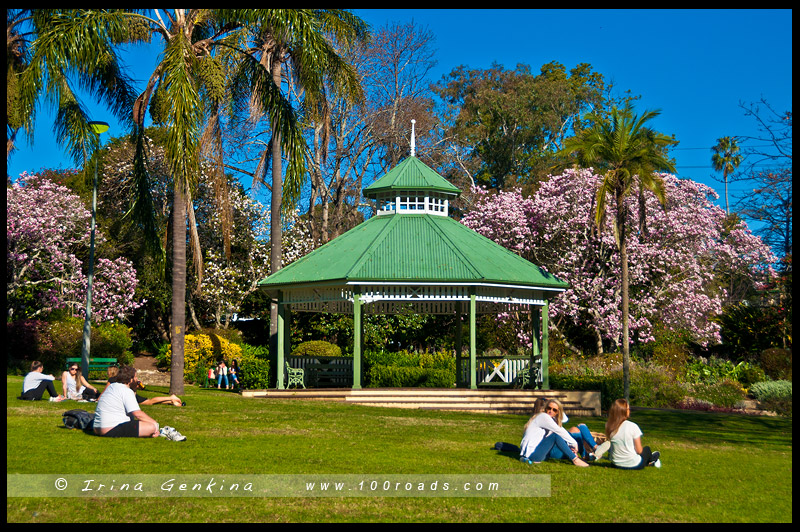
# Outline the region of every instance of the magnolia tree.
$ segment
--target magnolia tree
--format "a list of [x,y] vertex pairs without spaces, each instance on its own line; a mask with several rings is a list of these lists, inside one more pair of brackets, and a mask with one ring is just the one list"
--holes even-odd
[[[73,314],[81,316],[85,313],[87,278],[83,271],[83,264],[77,255],[84,255],[89,246],[91,213],[84,206],[80,198],[68,189],[45,178],[24,173],[17,182],[7,189],[7,319],[36,316],[61,308],[70,308]],[[98,322],[117,318],[122,319],[143,304],[134,297],[137,282],[136,273],[130,262],[121,257],[114,260],[101,258],[97,261],[93,286],[92,316]],[[96,245],[104,242],[103,234],[96,230]]]
[[[199,297],[205,306],[213,315],[217,326],[227,326],[233,314],[238,313],[246,297],[257,289],[257,283],[270,274],[270,245],[269,241],[270,215],[266,208],[259,202],[249,197],[239,187],[232,187],[229,198],[233,212],[233,227],[231,233],[231,246],[237,255],[227,260],[221,247],[222,221],[217,208],[208,212],[209,222],[204,245],[204,276]],[[282,237],[283,257],[283,267],[314,249],[315,244],[306,225],[295,210],[286,220]]]
[[[654,323],[659,322],[669,329],[689,331],[699,343],[720,342],[719,325],[712,319],[722,311],[725,289],[718,281],[718,275],[744,275],[757,285],[773,278],[775,273],[770,265],[776,260],[770,249],[741,222],[730,230],[725,228],[725,212],[710,202],[718,197],[712,189],[690,180],[680,180],[669,174],[660,174],[666,186],[667,205],[664,209],[653,195],[645,194],[646,217],[643,225],[638,218],[638,199],[635,194],[630,198],[628,227],[632,229],[628,237],[630,288],[630,328],[632,341],[647,342],[653,340]],[[475,191],[478,197],[475,207],[463,218],[462,223],[520,255],[569,283],[570,287],[553,301],[550,308],[557,322],[565,320],[591,330],[601,354],[603,339],[619,346],[622,336],[620,263],[612,227],[615,211],[613,202],[609,202],[605,225],[599,229],[594,225],[595,205],[593,200],[602,178],[589,170],[567,170],[545,181],[534,197],[523,198],[518,190],[490,194],[481,188]],[[524,332],[519,332],[520,340],[530,343]]]

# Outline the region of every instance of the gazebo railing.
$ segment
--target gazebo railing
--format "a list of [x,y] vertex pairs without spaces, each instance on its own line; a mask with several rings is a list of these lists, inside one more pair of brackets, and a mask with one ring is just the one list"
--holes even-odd
[[[500,359],[496,356],[476,356],[476,379],[478,383],[506,383],[510,385],[516,382],[519,372],[530,365],[530,356],[508,356]],[[468,382],[469,378],[469,358],[462,356],[461,363],[461,382]],[[536,384],[541,384],[541,372],[537,372],[538,380]],[[541,366],[541,361],[539,358],[536,365]]]

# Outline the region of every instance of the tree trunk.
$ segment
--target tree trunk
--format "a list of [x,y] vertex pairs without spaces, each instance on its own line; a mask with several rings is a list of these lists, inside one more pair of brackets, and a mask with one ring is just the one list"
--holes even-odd
[[[270,231],[270,274],[274,274],[281,268],[282,256],[282,251],[281,247],[282,241],[281,214],[283,185],[282,178],[282,162],[280,124],[272,123],[272,177]],[[277,347],[278,307],[277,302],[272,302],[270,308],[270,352],[276,353]],[[281,63],[275,59],[272,64],[272,71],[273,81],[279,89],[281,85]]]
[[[624,398],[629,402],[630,392],[630,385],[629,320],[629,282],[628,261],[625,229],[625,219],[623,207],[620,203],[618,205],[618,212],[617,227],[619,238],[619,246],[621,266],[622,333],[623,370],[624,388]],[[623,211],[620,216],[620,211]]]
[[184,391],[184,346],[186,307],[185,301],[186,285],[186,238],[187,234],[186,217],[186,197],[184,188],[185,182],[180,178],[174,185],[173,226],[173,251],[171,345],[172,352],[171,361],[170,394],[181,395]]

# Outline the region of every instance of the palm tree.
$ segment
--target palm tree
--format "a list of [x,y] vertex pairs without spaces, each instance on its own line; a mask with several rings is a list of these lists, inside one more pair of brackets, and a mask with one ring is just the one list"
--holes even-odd
[[635,115],[631,106],[627,105],[624,109],[613,108],[607,118],[592,114],[585,118],[593,125],[579,132],[577,136],[566,140],[562,155],[577,154],[579,163],[585,167],[592,166],[604,173],[602,182],[596,194],[595,224],[598,231],[602,228],[606,213],[606,205],[609,197],[614,201],[615,215],[612,227],[619,252],[621,271],[622,342],[623,356],[624,396],[628,400],[630,393],[629,310],[629,284],[627,242],[628,222],[628,204],[626,200],[633,192],[635,186],[638,190],[640,231],[646,231],[645,223],[644,198],[645,191],[652,192],[663,206],[666,202],[665,191],[662,180],[654,171],[665,171],[674,172],[674,164],[666,155],[666,148],[678,142],[644,125],[659,115],[659,111],[644,111],[640,117]]
[[726,214],[729,215],[728,190],[728,177],[741,163],[743,159],[740,153],[736,138],[727,136],[717,139],[717,145],[711,148],[713,152],[712,159],[713,168],[717,171],[722,171],[725,190],[725,196]]
[[[364,97],[355,69],[342,58],[337,48],[345,49],[368,37],[367,26],[361,19],[344,10],[274,10],[256,11],[260,24],[252,27],[253,47],[249,50],[252,60],[243,65],[241,76],[250,82],[237,84],[249,88],[249,92],[239,95],[250,99],[250,120],[258,120],[264,115],[264,104],[258,96],[264,83],[277,87],[289,86],[302,95],[305,110],[308,115],[325,116],[327,102],[325,91],[326,81],[348,100],[357,102]],[[270,116],[272,138],[261,155],[259,166],[255,172],[254,187],[266,181],[267,169],[271,161],[270,273],[274,273],[282,267],[282,236],[281,213],[296,203],[305,176],[304,143],[285,143],[284,124],[274,116]],[[277,304],[271,305],[271,343],[275,343],[277,328]],[[285,179],[282,166],[282,156],[285,152],[288,160]]]
[[[163,56],[133,108],[140,140],[136,161],[144,161],[143,139],[145,110],[149,108],[154,118],[166,125],[168,130],[166,150],[172,173],[174,189],[173,208],[172,330],[171,393],[180,394],[183,390],[186,276],[186,230],[188,217],[199,284],[202,279],[202,262],[192,208],[191,191],[199,173],[200,157],[207,150],[214,155],[220,169],[215,175],[222,181],[215,189],[224,195],[226,185],[220,157],[221,131],[220,115],[228,100],[225,90],[229,89],[240,95],[242,83],[249,88],[250,98],[269,119],[272,126],[273,174],[272,227],[278,226],[271,236],[272,246],[280,251],[280,213],[284,192],[282,183],[281,148],[287,153],[289,162],[286,181],[288,197],[298,197],[304,172],[304,141],[297,115],[291,103],[281,92],[281,64],[289,58],[297,65],[308,65],[310,70],[297,76],[298,82],[313,96],[321,85],[323,76],[335,76],[347,68],[324,37],[328,34],[347,36],[347,30],[337,29],[336,20],[346,21],[363,31],[363,22],[346,12],[334,11],[229,9],[221,10],[181,9],[163,13],[154,9],[152,17],[139,16],[152,32],[160,34],[166,43]],[[142,163],[135,165],[141,178],[136,208],[143,219],[150,220],[148,204],[149,189]],[[259,40],[259,46],[268,43],[260,63],[248,47],[253,28],[261,30],[261,36],[274,35],[280,38]],[[232,67],[240,73],[230,81],[227,76]],[[272,264],[281,264],[279,254]],[[345,86],[353,80],[345,80]]]
[[97,137],[89,124],[92,120],[78,96],[78,88],[83,89],[106,106],[121,123],[130,123],[129,109],[136,95],[131,82],[123,73],[114,46],[130,40],[130,27],[121,22],[116,14],[103,10],[49,9],[8,9],[7,17],[7,160],[13,151],[18,130],[22,129],[29,135],[34,127],[36,104],[42,99],[55,109],[54,134],[59,143],[65,146],[77,165],[83,162],[86,146],[97,142]]
[[[258,23],[265,14],[250,10],[175,9],[171,11],[152,10],[149,16],[132,12],[129,16],[145,24],[148,31],[161,36],[165,45],[160,61],[149,77],[146,87],[133,106],[137,137],[136,171],[138,176],[137,197],[132,210],[151,234],[155,234],[147,175],[144,165],[144,116],[148,109],[156,122],[166,125],[167,132],[165,149],[173,180],[171,345],[172,349],[170,393],[183,393],[184,363],[184,342],[186,318],[186,269],[187,217],[199,285],[202,281],[202,258],[193,211],[191,194],[199,176],[201,157],[206,150],[216,155],[219,167],[220,113],[225,97],[227,66],[234,55],[245,56],[241,47],[248,26]],[[287,145],[293,148],[302,143],[301,132],[293,109],[274,84],[266,83],[259,85],[258,96],[273,119],[283,125]],[[220,170],[214,173],[221,182],[214,189],[225,197],[226,185],[224,173]]]

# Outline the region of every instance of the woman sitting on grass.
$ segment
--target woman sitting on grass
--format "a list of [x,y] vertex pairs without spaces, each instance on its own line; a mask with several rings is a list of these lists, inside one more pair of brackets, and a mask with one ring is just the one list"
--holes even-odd
[[67,370],[62,373],[62,386],[65,397],[72,400],[81,401],[96,401],[99,396],[98,390],[91,385],[82,374],[81,370],[77,363],[72,363]]
[[562,427],[562,415],[563,409],[559,401],[552,399],[545,403],[543,412],[538,400],[535,407],[535,412],[526,425],[522,441],[520,445],[520,460],[526,463],[540,463],[549,457],[554,457],[552,453],[556,448],[559,452],[557,458],[566,457],[572,461],[574,465],[581,467],[588,467],[587,463],[577,456],[578,445],[574,438]]
[[[624,399],[617,399],[612,405],[609,411],[609,416],[605,426],[605,431],[610,447],[609,458],[617,468],[626,469],[642,469],[650,464],[660,466],[660,452],[652,452],[648,446],[642,446],[641,441],[642,432],[637,424],[627,420],[630,416],[630,409],[628,401]],[[605,443],[598,448],[598,458],[600,458],[607,447]]]

